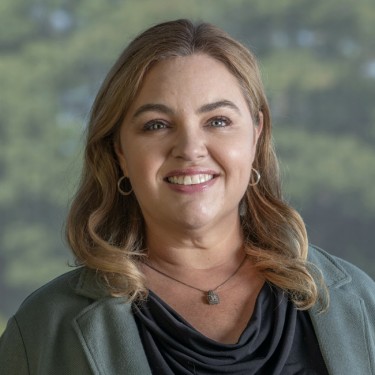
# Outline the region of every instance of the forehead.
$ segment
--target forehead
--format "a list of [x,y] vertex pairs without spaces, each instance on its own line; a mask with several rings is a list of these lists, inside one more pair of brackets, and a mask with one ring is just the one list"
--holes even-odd
[[145,76],[133,104],[135,105],[141,101],[168,99],[184,98],[196,102],[200,100],[206,100],[227,99],[241,101],[246,101],[243,91],[238,80],[226,66],[221,62],[208,55],[199,53],[187,56],[169,58],[155,63]]

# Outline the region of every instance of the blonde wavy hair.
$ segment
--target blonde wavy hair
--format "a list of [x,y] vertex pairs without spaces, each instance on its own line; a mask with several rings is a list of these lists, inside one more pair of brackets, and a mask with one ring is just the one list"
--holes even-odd
[[306,309],[314,305],[318,298],[318,273],[307,261],[308,242],[304,223],[298,213],[283,201],[280,189],[279,169],[272,142],[270,112],[256,59],[248,49],[217,27],[206,23],[195,25],[188,20],[177,20],[159,24],[147,30],[134,39],[120,56],[108,74],[99,91],[93,105],[88,126],[82,178],[67,219],[66,229],[67,239],[75,255],[78,264],[95,270],[113,296],[126,296],[132,300],[140,299],[147,294],[143,275],[138,266],[140,258],[145,255],[146,244],[145,225],[142,214],[134,194],[127,196],[120,195],[117,190],[117,181],[123,175],[113,147],[118,140],[119,128],[129,107],[135,98],[149,69],[159,61],[173,57],[203,53],[223,63],[238,80],[255,121],[259,121],[259,111],[263,114],[263,130],[259,140],[253,167],[260,171],[262,177],[256,186],[249,186],[240,204],[241,220],[246,251],[266,280],[286,291],[297,308]]

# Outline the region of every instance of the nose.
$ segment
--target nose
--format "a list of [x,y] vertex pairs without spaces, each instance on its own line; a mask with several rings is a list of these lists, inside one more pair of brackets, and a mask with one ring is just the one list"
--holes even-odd
[[176,132],[172,152],[172,157],[183,159],[188,161],[192,161],[203,158],[208,154],[205,135],[203,130],[196,126],[182,126]]

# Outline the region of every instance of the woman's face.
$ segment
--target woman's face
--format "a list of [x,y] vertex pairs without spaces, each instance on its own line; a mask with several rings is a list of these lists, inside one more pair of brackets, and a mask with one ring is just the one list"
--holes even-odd
[[208,229],[219,224],[238,222],[238,205],[247,188],[249,180],[257,142],[262,126],[262,117],[259,125],[255,126],[247,104],[237,80],[222,63],[204,54],[195,54],[191,56],[172,58],[158,63],[150,70],[144,80],[139,93],[129,109],[120,130],[120,138],[116,150],[124,175],[129,177],[148,228],[162,228],[172,230]]

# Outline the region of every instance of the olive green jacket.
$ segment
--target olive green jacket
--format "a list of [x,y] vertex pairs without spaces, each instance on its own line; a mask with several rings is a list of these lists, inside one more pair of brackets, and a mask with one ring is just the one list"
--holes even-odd
[[[94,274],[83,267],[63,275],[43,287],[28,297],[14,317],[10,319],[6,330],[0,340],[0,375],[68,375],[84,375],[89,374],[104,375],[146,375],[151,374],[132,313],[131,306],[125,299],[109,297],[96,283]],[[333,375],[366,375],[375,374],[375,282],[355,267],[314,247],[310,247],[308,259],[321,269],[330,292],[330,306],[327,312],[319,314],[312,308],[310,314],[328,371]]]

